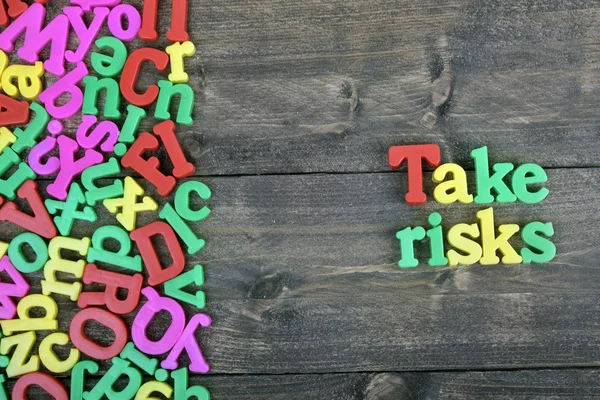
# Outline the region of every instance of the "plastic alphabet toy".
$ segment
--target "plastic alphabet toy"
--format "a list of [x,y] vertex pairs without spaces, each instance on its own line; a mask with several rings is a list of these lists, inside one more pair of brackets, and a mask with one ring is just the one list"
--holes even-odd
[[[153,211],[157,209],[158,205],[153,199],[148,196],[144,196],[144,192],[143,188],[131,177],[126,177],[125,180],[123,198],[107,199],[103,201],[104,206],[112,213],[115,214],[119,223],[129,231],[135,230],[137,213],[144,211]],[[136,197],[143,196],[142,202],[138,203]],[[121,212],[117,211],[121,208]]]
[[[210,317],[197,311],[207,307],[204,267],[185,258],[189,254],[197,255],[207,245],[201,223],[211,214],[212,193],[208,186],[193,177],[197,169],[187,157],[182,126],[193,125],[195,93],[189,82],[197,81],[191,72],[199,57],[187,31],[187,0],[174,0],[170,5],[158,0],[145,0],[140,9],[117,0],[70,0],[69,4],[46,6],[47,0],[0,0],[0,201],[0,223],[8,227],[0,235],[0,399],[26,400],[34,391],[58,400],[137,400],[165,398],[210,400],[209,391],[202,386],[188,387],[188,373],[206,374],[210,370],[197,337],[212,325]],[[172,321],[160,338],[150,332],[158,314],[167,312]],[[540,247],[537,232],[551,232],[547,226],[532,226],[525,232]],[[483,251],[492,261],[494,245],[514,259],[506,245],[490,243]],[[164,8],[171,16],[169,27],[157,26],[158,15]],[[533,251],[522,255],[524,262],[537,262],[544,257]],[[535,202],[536,196],[522,191],[517,195]],[[165,35],[169,43],[157,48],[159,35]],[[138,38],[157,43],[141,48]],[[144,85],[137,79],[144,69]],[[524,170],[522,180],[532,179]],[[111,340],[102,336],[108,329]]]
[[[430,251],[429,265],[435,267],[445,266],[470,265],[478,262],[483,265],[499,264],[542,263],[551,261],[556,254],[556,246],[548,239],[554,235],[553,224],[536,221],[530,222],[523,227],[521,236],[522,242],[528,247],[523,247],[518,253],[509,240],[522,229],[516,224],[503,224],[496,226],[493,208],[489,207],[475,212],[479,223],[468,224],[460,223],[448,228],[447,237],[448,246],[444,245],[444,231],[441,214],[435,212],[430,214],[428,221],[431,227],[407,227],[397,232],[396,237],[399,241],[401,258],[397,265],[402,268],[413,268],[418,266],[419,262],[415,255],[415,244],[428,238]],[[548,197],[549,191],[546,187],[532,187],[528,185],[540,185],[548,181],[546,173],[538,164],[524,164],[516,167],[511,163],[495,163],[490,170],[487,146],[471,150],[475,168],[475,179],[476,195],[469,193],[466,171],[460,166],[452,163],[439,165],[441,161],[440,148],[434,144],[420,145],[394,146],[389,149],[389,163],[392,168],[398,168],[406,161],[408,172],[408,191],[405,197],[407,203],[411,205],[423,205],[428,199],[423,190],[423,159],[432,167],[438,167],[433,171],[432,179],[437,185],[433,192],[433,197],[438,203],[446,205],[455,203],[470,204],[510,203],[518,200],[527,204],[536,204]],[[509,184],[505,179],[511,171],[512,177]],[[501,259],[496,253],[502,253]],[[446,252],[445,247],[451,247]]]

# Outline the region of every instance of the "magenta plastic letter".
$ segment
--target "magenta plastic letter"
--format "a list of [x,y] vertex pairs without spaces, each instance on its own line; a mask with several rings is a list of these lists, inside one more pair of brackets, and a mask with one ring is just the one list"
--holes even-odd
[[48,158],[47,162],[42,164],[42,158],[51,152],[56,147],[56,139],[52,137],[48,136],[46,138],[34,146],[30,151],[28,157],[28,161],[29,165],[34,172],[39,175],[49,175],[58,171],[60,167],[60,162],[58,157],[53,156]]
[[71,4],[77,5],[81,7],[84,11],[89,12],[94,7],[104,6],[107,7],[112,7],[120,4],[121,0],[71,0]]
[[192,317],[175,345],[165,360],[160,364],[163,369],[174,370],[179,366],[177,360],[184,349],[186,350],[191,361],[189,368],[191,371],[201,373],[207,373],[210,368],[206,362],[199,348],[198,343],[195,337],[195,332],[199,324],[200,326],[207,327],[211,325],[211,320],[209,316],[205,314],[197,314]]
[[[40,94],[39,98],[50,115],[55,118],[60,119],[70,118],[81,109],[83,101],[83,94],[81,90],[77,85],[88,73],[87,68],[83,62],[79,62],[75,68],[55,83],[49,87]],[[72,98],[64,105],[56,105],[57,100],[66,93],[70,93]]]
[[16,307],[14,303],[10,297],[4,295],[0,295],[0,320],[9,320],[14,318],[16,314]]
[[29,285],[9,260],[8,256],[5,256],[0,259],[0,271],[5,271],[10,277],[14,283],[4,283],[0,282],[0,292],[3,295],[15,297],[22,297],[26,295],[29,290]]
[[91,126],[97,122],[97,118],[92,115],[82,115],[82,122],[79,127],[76,134],[76,139],[81,147],[89,149],[96,147],[102,140],[106,136],[108,136],[106,140],[100,145],[101,150],[105,152],[112,152],[119,136],[119,128],[113,121],[101,121],[88,136],[87,133]]
[[20,36],[24,34],[24,43],[17,53],[20,58],[30,63],[38,61],[38,56],[42,49],[50,43],[50,56],[44,63],[45,70],[57,76],[61,76],[65,73],[64,64],[64,59],[68,36],[69,28],[69,22],[67,16],[61,14],[57,16],[48,24],[42,29],[45,20],[46,12],[45,7],[41,4],[35,2],[0,34],[0,49],[7,52],[12,52],[14,48],[15,43]]
[[57,140],[59,147],[60,164],[61,164],[59,172],[54,182],[47,187],[48,194],[60,200],[65,200],[67,196],[67,189],[71,183],[74,177],[90,166],[102,163],[103,157],[99,152],[89,149],[85,151],[85,156],[75,161],[76,153],[79,147],[76,141],[66,136],[60,136]]
[[[136,38],[141,25],[141,17],[136,8],[128,4],[122,4],[115,7],[110,13],[108,20],[108,26],[111,33],[120,40],[127,42]],[[122,22],[123,16],[127,17],[128,27],[125,31],[122,26]]]
[[[141,292],[148,299],[145,305],[141,308],[133,322],[132,331],[132,336],[135,346],[143,352],[149,355],[154,355],[166,353],[174,346],[183,331],[185,324],[185,314],[180,304],[176,301],[170,298],[162,297],[151,287],[146,287]],[[148,339],[145,332],[148,325],[157,312],[164,310],[170,313],[172,319],[171,324],[160,340],[155,342]]]
[[83,20],[83,12],[82,8],[75,6],[63,7],[63,12],[68,18],[73,29],[79,40],[79,45],[76,51],[66,50],[65,57],[70,63],[76,63],[82,61],[102,27],[109,13],[109,9],[106,7],[97,7],[93,9],[94,17],[89,26],[89,28]]

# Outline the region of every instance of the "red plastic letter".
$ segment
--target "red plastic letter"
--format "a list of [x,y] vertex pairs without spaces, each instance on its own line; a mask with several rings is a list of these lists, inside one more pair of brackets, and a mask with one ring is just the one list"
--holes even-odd
[[[149,274],[148,282],[150,286],[155,286],[175,277],[181,273],[185,265],[185,260],[183,252],[176,235],[171,226],[164,222],[160,221],[156,221],[152,223],[132,231],[130,235],[131,239],[135,241]],[[165,241],[170,254],[172,258],[172,264],[163,269],[151,239],[154,236],[160,234]]]
[[[138,306],[143,279],[142,274],[136,274],[132,276],[122,274],[98,269],[95,264],[88,264],[85,269],[83,280],[86,285],[90,285],[93,283],[98,283],[106,285],[104,292],[85,292],[80,294],[78,301],[78,306],[84,308],[93,305],[106,305],[109,310],[116,314],[126,314],[131,312]],[[118,299],[119,289],[123,289],[127,290],[127,297],[123,300]]]
[[21,376],[16,382],[13,388],[12,395],[12,400],[28,400],[27,391],[30,386],[39,386],[56,400],[68,400],[69,397],[65,389],[60,382],[53,377],[45,373],[38,372],[34,372]]
[[174,167],[172,173],[177,179],[191,175],[195,172],[195,168],[193,164],[187,161],[175,134],[175,125],[173,121],[168,120],[154,126],[153,131],[161,140],[165,148]]
[[[159,171],[160,163],[156,157],[151,157],[146,161],[141,155],[147,150],[157,150],[159,147],[159,143],[156,137],[144,131],[138,138],[123,157],[120,163],[126,168],[131,168],[148,180],[157,188],[158,193],[162,196],[168,196],[176,185],[176,180],[171,176],[167,176]],[[153,127],[154,132],[161,140],[166,150],[173,165],[173,175],[178,178],[189,176],[195,172],[195,168],[193,164],[187,161],[174,132],[175,126],[172,121],[165,121]]]
[[156,157],[151,157],[146,161],[141,155],[148,150],[157,150],[159,147],[158,139],[154,136],[147,132],[143,132],[136,140],[121,160],[122,167],[133,169],[155,186],[158,192],[162,196],[168,196],[174,188],[176,184],[176,180],[171,176],[166,176],[159,171],[160,163]]
[[128,58],[121,73],[120,86],[122,94],[128,102],[140,107],[144,107],[153,103],[156,99],[160,90],[157,85],[150,85],[146,91],[140,94],[135,92],[135,86],[141,66],[144,61],[151,61],[159,71],[165,71],[169,63],[169,57],[165,52],[151,48],[141,48],[132,52]]
[[0,26],[5,27],[10,23],[10,20],[7,13],[6,7],[3,1],[0,0]]
[[[189,36],[187,32],[187,19],[188,7],[187,0],[172,0],[171,25],[169,30],[166,35],[170,42],[184,42],[188,40]],[[153,42],[158,39],[158,35],[156,29],[158,6],[158,0],[144,0],[142,25],[137,35],[143,40]]]
[[8,5],[8,10],[6,10],[5,4],[4,0],[0,0],[0,26],[6,27],[10,23],[9,16],[13,18],[17,17],[27,10],[28,6],[27,4],[20,0],[6,0],[6,2]]
[[0,126],[17,125],[25,124],[29,118],[29,104],[25,101],[19,101],[0,93]]
[[[73,318],[70,326],[69,335],[74,346],[78,348],[83,353],[93,358],[101,360],[106,360],[118,356],[125,346],[128,339],[127,327],[121,319],[108,311],[98,308],[87,308],[78,312]],[[84,330],[85,323],[91,320],[95,320],[113,331],[115,338],[112,344],[106,347],[98,344],[85,335]]]
[[48,239],[54,238],[57,234],[56,228],[47,210],[37,189],[37,182],[30,180],[24,183],[17,191],[18,198],[27,200],[34,215],[31,216],[19,210],[17,206],[14,202],[7,202],[0,210],[0,221],[9,221],[25,229]]
[[405,197],[407,203],[411,205],[423,205],[426,201],[426,196],[423,191],[422,168],[422,160],[424,159],[433,167],[440,165],[440,147],[436,144],[425,144],[423,145],[392,146],[389,150],[389,165],[395,169],[399,167],[406,158],[408,166],[408,191]]

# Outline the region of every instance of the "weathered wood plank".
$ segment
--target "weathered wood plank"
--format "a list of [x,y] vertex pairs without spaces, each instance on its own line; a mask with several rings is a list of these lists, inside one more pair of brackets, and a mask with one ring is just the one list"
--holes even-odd
[[[450,2],[368,2],[314,1],[295,5],[277,1],[233,6],[217,4],[198,10],[198,31],[204,52],[197,53],[207,79],[198,108],[201,155],[192,154],[202,174],[355,171],[386,171],[386,149],[396,143],[440,142],[450,160],[465,161],[473,144],[488,143],[496,155],[513,159],[524,153],[536,153],[541,164],[551,166],[596,165],[594,132],[598,121],[594,112],[598,93],[593,81],[598,59],[593,41],[597,9],[590,2],[517,4],[505,1],[478,3]],[[452,88],[451,101],[446,105],[443,94]],[[557,140],[565,152],[557,152]]]
[[[358,290],[362,293],[377,294],[381,288],[397,293],[409,288],[413,294],[464,293],[467,289],[452,282],[454,275],[466,274],[477,283],[469,287],[468,293],[496,293],[537,291],[542,286],[564,291],[595,290],[600,283],[595,261],[598,251],[594,245],[600,239],[594,210],[598,192],[595,182],[599,177],[599,169],[548,170],[550,196],[537,205],[513,204],[494,204],[496,223],[515,223],[522,225],[534,220],[553,222],[556,232],[553,240],[559,253],[551,263],[543,266],[531,265],[472,266],[467,268],[437,268],[424,266],[428,255],[428,245],[417,246],[417,256],[423,263],[416,269],[398,269],[396,264],[400,256],[395,232],[405,226],[427,225],[427,214],[438,210],[444,218],[443,226],[446,230],[456,222],[476,222],[475,212],[487,206],[481,205],[438,205],[430,196],[427,204],[421,207],[407,206],[403,199],[406,189],[406,173],[340,175],[272,176],[209,178],[201,180],[212,189],[213,198],[207,203],[213,213],[205,220],[192,226],[198,235],[207,239],[207,246],[199,253],[187,256],[190,266],[197,262],[212,266],[207,272],[217,274],[207,281],[215,298],[233,299],[274,297],[264,285],[277,292],[284,286],[295,296],[305,293],[311,296],[348,296]],[[73,233],[76,237],[90,236],[97,225],[117,224],[116,218],[99,205],[97,224],[75,221]],[[9,240],[21,231],[11,224],[0,221],[0,240]],[[138,227],[158,219],[157,212],[138,213]],[[143,183],[149,195],[162,204],[166,201],[160,198],[147,183]],[[433,187],[430,176],[425,175],[425,191],[430,194]],[[432,288],[427,284],[434,277],[440,278],[439,287]],[[195,197],[191,207],[200,207],[206,203]],[[505,286],[499,286],[497,280],[500,276]],[[167,200],[172,202],[173,194]]]
[[[403,375],[415,399],[511,399],[566,399],[599,398],[598,372],[595,368],[588,370],[571,370],[511,371],[483,372],[449,373],[438,373],[429,375],[413,374]],[[385,399],[394,397],[382,397]]]
[[[572,2],[516,3],[506,0],[478,3],[455,0],[441,3],[434,1],[312,1],[295,4],[279,0],[240,3],[190,2],[190,33],[198,48],[196,55],[185,61],[195,93],[194,125],[177,129],[188,157],[196,164],[198,175],[379,171],[388,171],[386,151],[392,144],[438,142],[444,151],[444,160],[470,164],[469,150],[482,144],[488,144],[494,156],[516,161],[525,154],[534,156],[542,166],[599,166],[596,155],[600,150],[596,136],[599,121],[596,110],[600,93],[596,80],[599,63],[595,28],[599,10],[595,2]],[[167,76],[146,66],[141,78],[140,89]],[[141,128],[148,131],[155,123],[152,105]],[[161,3],[161,21],[168,26],[169,4]],[[74,133],[79,123],[75,120],[67,122],[67,131]],[[64,3],[59,1],[48,6],[55,14]],[[130,49],[149,45],[137,40],[129,44]],[[150,46],[164,48],[168,43],[162,38]]]
[[[406,190],[405,173],[230,177],[206,179],[214,194],[211,216],[193,228],[208,241],[205,250],[188,258],[188,269],[198,262],[206,267],[207,313],[214,318],[214,326],[197,334],[215,373],[292,373],[445,369],[596,366],[600,357],[600,343],[598,339],[600,270],[597,263],[599,234],[596,206],[600,168],[549,170],[550,197],[538,205],[511,204],[495,205],[496,223],[526,223],[533,220],[552,221],[557,231],[553,239],[559,254],[550,264],[440,268],[422,265],[414,269],[398,269],[399,254],[395,231],[408,225],[425,225],[427,213],[438,209],[445,218],[445,229],[456,222],[475,222],[475,212],[485,206],[440,206],[431,201],[422,207],[408,207],[401,198]],[[66,313],[60,329],[66,329],[75,310],[65,298],[58,299]],[[91,235],[91,225],[76,222],[73,236]],[[16,231],[6,223],[0,225],[3,240],[8,240]],[[155,212],[139,215],[139,226],[157,218]],[[113,215],[101,214],[99,224],[115,223]],[[150,332],[159,335],[167,320],[157,322]],[[425,244],[417,252],[421,260],[427,259]],[[188,315],[198,311],[188,307]]]
[[[362,384],[368,380],[369,376],[361,374],[349,374],[345,375],[311,375],[237,376],[233,375],[204,377],[190,374],[189,385],[203,385],[210,391],[211,400],[228,399],[303,399],[308,398],[325,399],[362,399]],[[30,398],[42,400],[47,399],[38,387],[33,387],[29,392]],[[86,390],[90,390],[98,379],[90,378],[86,383]],[[61,379],[66,388],[70,385],[69,380]],[[154,394],[155,398],[165,399],[165,397]],[[8,388],[12,388],[13,381],[9,383]]]
[[464,369],[535,368],[557,366],[597,366],[600,348],[597,338],[597,304],[600,299],[594,292],[572,294],[554,293],[543,294],[535,293],[480,294],[415,296],[410,293],[393,295],[383,292],[379,295],[363,295],[329,298],[280,298],[271,300],[221,301],[212,306],[211,313],[215,318],[215,324],[203,338],[208,357],[217,372],[241,372],[290,373],[298,371],[315,372]]
[[[587,370],[530,370],[487,372],[411,373],[382,373],[378,374],[356,373],[334,374],[272,375],[246,375],[190,376],[190,384],[205,386],[211,392],[211,399],[294,400],[299,399],[360,400],[468,400],[490,399],[523,400],[557,398],[578,400],[584,398],[600,398],[597,368]],[[36,399],[46,399],[35,386],[29,393]],[[91,379],[86,383],[88,389],[95,383],[96,379]],[[68,387],[69,381],[62,379],[63,383]]]
[[[213,216],[193,229],[210,241],[206,250],[190,258],[188,268],[199,262],[206,266],[208,309],[215,326],[196,334],[215,373],[333,373],[324,375],[216,376],[194,378],[195,383],[206,383],[216,398],[288,398],[374,399],[584,398],[598,397],[597,370],[383,374],[348,374],[344,372],[495,368],[599,366],[600,346],[597,335],[600,276],[597,264],[599,233],[596,213],[598,168],[550,170],[551,197],[539,206],[497,205],[497,223],[548,220],[555,224],[559,256],[549,264],[533,265],[398,269],[395,230],[408,225],[425,224],[427,213],[440,209],[447,227],[458,221],[475,221],[476,206],[441,207],[432,203],[413,209],[402,203],[406,174],[320,175],[216,178],[206,180],[215,193]],[[394,144],[434,142],[442,146],[444,159],[470,166],[469,150],[487,143],[493,161],[534,162],[551,167],[597,166],[598,95],[597,4],[592,2],[517,3],[503,0],[481,3],[423,1],[313,1],[301,3],[251,0],[243,3],[191,3],[190,32],[199,52],[186,62],[196,94],[194,126],[177,130],[188,158],[196,164],[198,175],[240,175],[327,172],[387,172],[386,149]],[[76,307],[61,298],[61,330],[66,331]],[[0,223],[0,239],[10,239],[19,231]],[[155,82],[160,74],[144,69],[141,84]],[[168,322],[161,319],[152,325],[149,334],[158,336]],[[91,226],[78,225],[73,236],[91,235]],[[97,224],[116,223],[105,211]],[[91,336],[108,340],[104,330],[90,330]],[[139,217],[141,225],[157,217],[155,213]],[[67,122],[67,131],[74,134],[78,121]],[[155,122],[150,116],[141,127],[148,131]],[[56,1],[48,6],[56,12],[65,2]],[[161,12],[161,26],[167,26],[168,12]],[[426,246],[420,246],[417,255],[425,260]],[[32,289],[39,291],[39,273]],[[188,316],[198,311],[188,306]],[[165,47],[165,40],[151,46]]]

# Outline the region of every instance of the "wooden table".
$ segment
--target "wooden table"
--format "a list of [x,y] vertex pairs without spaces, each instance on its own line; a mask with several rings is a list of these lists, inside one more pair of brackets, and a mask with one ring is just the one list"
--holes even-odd
[[[600,398],[600,275],[599,260],[600,105],[600,7],[594,1],[330,0],[291,1],[287,0],[192,1],[188,27],[198,53],[185,63],[196,94],[193,126],[177,128],[186,155],[197,167],[199,178],[213,190],[212,215],[193,229],[208,241],[205,250],[188,258],[188,269],[200,262],[206,270],[207,313],[215,320],[212,327],[197,334],[212,371],[191,381],[208,387],[214,399],[568,399]],[[421,208],[405,205],[406,171],[390,171],[386,152],[391,145],[435,142],[441,147],[443,162],[456,162],[472,170],[471,150],[487,144],[491,162],[536,163],[547,169],[550,194],[541,204],[494,204],[497,221],[521,224],[536,220],[553,222],[558,255],[550,264],[437,267],[398,268],[399,251],[395,231],[407,226],[424,225],[429,212],[440,211],[446,224],[475,221],[476,205],[440,206],[431,199]],[[77,307],[62,299],[67,311],[63,329]],[[161,19],[167,27],[169,6],[164,4]],[[426,174],[426,193],[433,193],[430,173]],[[157,81],[156,73],[145,71],[145,80]],[[101,221],[112,224],[115,218],[106,212]],[[164,28],[156,47],[165,48]],[[82,226],[74,236],[91,234]],[[161,330],[166,320],[151,328]],[[7,224],[0,229],[13,234]]]

